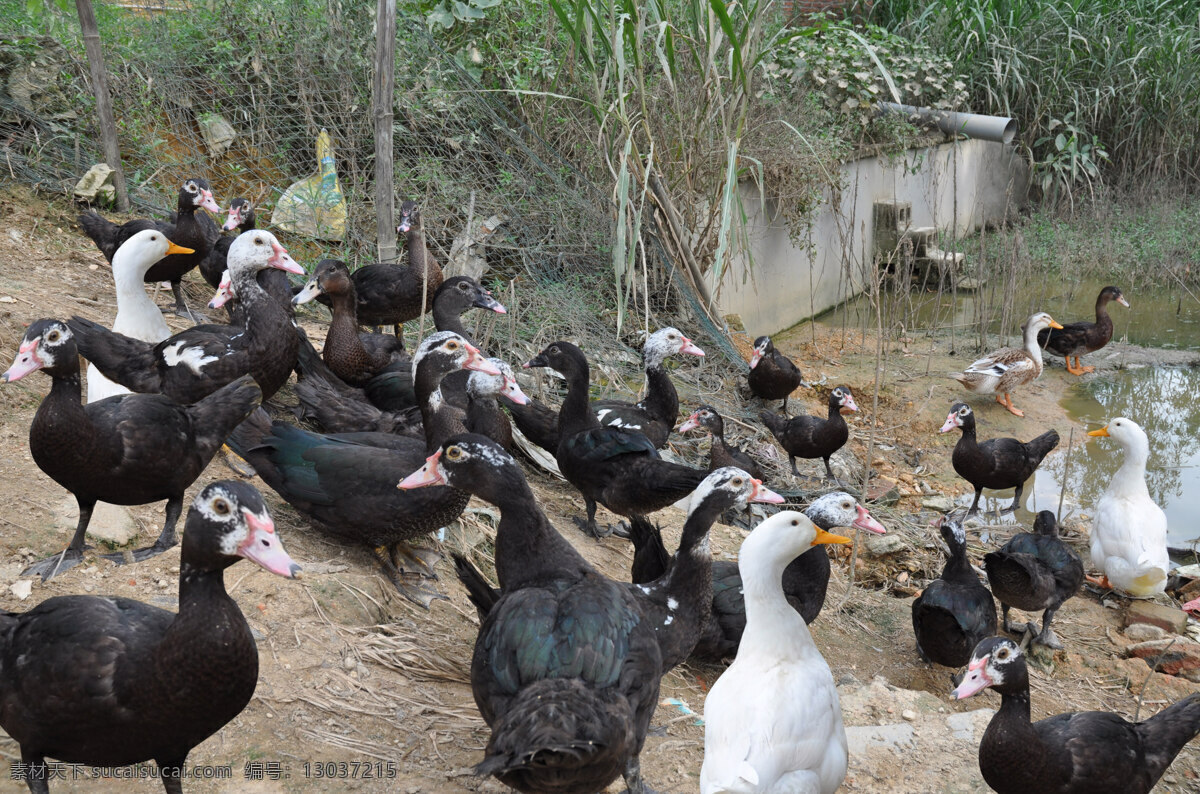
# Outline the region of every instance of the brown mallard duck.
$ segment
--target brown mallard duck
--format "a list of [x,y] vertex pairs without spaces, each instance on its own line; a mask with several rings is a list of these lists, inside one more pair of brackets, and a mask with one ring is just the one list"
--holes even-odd
[[1004,406],[1013,414],[1020,417],[1025,414],[1013,405],[1009,392],[1030,383],[1040,377],[1043,367],[1041,353],[1037,340],[1039,331],[1046,328],[1063,329],[1062,325],[1055,321],[1048,313],[1040,312],[1030,316],[1024,326],[1024,348],[1003,348],[975,361],[960,374],[951,376],[970,391],[980,394],[995,394],[997,402]]
[[[1080,355],[1097,351],[1108,344],[1113,334],[1113,322],[1107,311],[1107,305],[1112,299],[1129,309],[1129,304],[1118,287],[1105,286],[1097,298],[1095,306],[1096,322],[1082,321],[1066,325],[1057,330],[1050,328],[1040,331],[1037,336],[1038,345],[1065,358],[1067,371],[1078,376],[1092,372],[1096,369],[1090,366],[1084,367],[1080,364]],[[1075,359],[1074,367],[1070,362],[1073,355]]]

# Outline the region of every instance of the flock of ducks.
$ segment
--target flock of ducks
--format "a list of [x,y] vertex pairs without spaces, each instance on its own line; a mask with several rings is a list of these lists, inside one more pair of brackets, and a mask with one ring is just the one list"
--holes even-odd
[[[456,519],[473,495],[498,507],[494,586],[467,559],[455,555],[455,569],[481,619],[470,670],[473,695],[492,733],[477,771],[524,792],[598,792],[622,776],[630,793],[650,792],[638,764],[664,674],[688,658],[731,663],[706,696],[701,792],[834,792],[847,774],[847,745],[835,682],[809,631],[824,603],[831,567],[824,545],[851,543],[838,527],[882,533],[885,527],[841,489],[762,520],[744,541],[736,563],[712,560],[708,533],[724,512],[753,502],[781,504],[749,454],[727,441],[718,410],[702,405],[679,425],[679,399],[663,362],[705,353],[675,327],[649,334],[643,348],[646,394],[639,402],[591,400],[589,359],[569,341],[554,341],[522,366],[552,368],[566,380],[566,394],[557,410],[525,395],[508,363],[483,354],[460,322],[468,309],[506,310],[469,277],[446,278],[426,245],[419,207],[406,201],[400,210],[410,264],[349,268],[334,259],[318,263],[303,287],[293,288],[286,274],[305,274],[271,232],[257,229],[249,201],[232,201],[222,230],[197,209],[220,210],[206,181],[185,180],[174,220],[113,223],[87,212],[81,224],[112,265],[119,309],[112,329],[80,317],[31,321],[5,382],[42,370],[53,382],[29,429],[36,465],[78,499],[80,521],[68,547],[25,571],[48,580],[84,560],[87,525],[97,500],[130,505],[167,500],[165,526],[152,546],[106,557],[119,565],[139,562],[173,547],[186,491],[225,443],[317,531],[369,550],[396,589],[424,606],[442,595],[430,584],[438,552],[412,544]],[[299,577],[299,567],[284,551],[261,495],[244,481],[210,482],[191,502],[183,531],[178,614],[127,599],[78,595],[51,598],[25,613],[0,613],[0,724],[19,744],[31,791],[47,791],[45,758],[105,767],[155,760],[167,791],[178,792],[187,754],[244,709],[256,686],[257,651],[245,619],[224,589],[223,571],[242,557],[284,578]],[[1061,715],[1032,724],[1023,646],[997,634],[996,597],[1010,633],[1009,608],[1043,612],[1042,625],[1024,628],[1039,644],[1061,648],[1050,620],[1084,580],[1081,558],[1058,537],[1054,515],[1043,511],[1034,527],[983,558],[991,592],[971,570],[962,521],[947,515],[940,527],[950,555],[944,571],[912,604],[917,652],[926,660],[966,670],[953,694],[961,699],[994,687],[1003,701],[979,748],[980,769],[993,789],[1017,792],[1147,791],[1200,727],[1200,696],[1189,697],[1139,725],[1102,712]],[[1098,505],[1092,533],[1091,561],[1117,590],[1139,597],[1161,592],[1166,578],[1165,519],[1145,489],[1146,435],[1132,420],[1119,417],[1097,432],[1123,445],[1126,460]],[[823,460],[826,478],[837,482],[830,460],[850,436],[843,413],[858,410],[849,386],[829,389],[827,416],[787,416],[787,397],[804,384],[800,370],[764,337],[756,340],[747,381],[752,393],[783,408],[759,415],[791,459]],[[1042,312],[1028,319],[1024,348],[1004,349],[973,363],[957,379],[972,392],[991,394],[1018,417],[1009,393],[1041,374],[1041,344],[1065,357],[1071,373],[1083,373],[1078,357],[1104,346],[1113,330],[1104,307],[1122,293],[1109,286],[1097,301],[1097,322],[1062,326]],[[615,533],[633,540],[634,558],[628,581],[609,578],[588,563],[543,513],[513,452],[538,448],[583,497],[582,528],[598,539]],[[961,430],[952,465],[975,488],[974,513],[984,489],[1020,488],[1059,439],[1052,430],[1031,441],[977,439],[973,409],[956,402],[941,431]],[[197,265],[230,319],[171,334],[142,283],[171,281],[177,313],[198,317],[184,302],[179,281]],[[671,434],[700,428],[714,436],[707,471],[669,461],[658,453]],[[333,317],[320,354],[294,320],[294,306],[313,300],[327,304]],[[299,416],[322,433],[272,416],[263,407],[295,371]],[[673,555],[649,515],[686,497],[689,511]],[[429,311],[437,328],[409,354],[400,325]],[[597,506],[629,520],[618,529],[599,527]],[[82,402],[79,355],[89,360],[87,403]]]

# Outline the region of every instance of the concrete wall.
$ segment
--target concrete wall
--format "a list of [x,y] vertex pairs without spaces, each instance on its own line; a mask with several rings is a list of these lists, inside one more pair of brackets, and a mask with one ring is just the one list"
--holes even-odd
[[718,286],[710,282],[722,314],[738,314],[751,336],[778,332],[835,306],[861,292],[867,268],[873,267],[874,237],[871,212],[875,201],[891,199],[912,203],[912,227],[937,226],[947,240],[954,230],[961,238],[1014,210],[1024,198],[1028,182],[1028,167],[1011,146],[975,140],[962,140],[905,152],[901,157],[873,156],[852,161],[842,167],[844,188],[835,203],[829,195],[805,238],[794,245],[775,200],[767,199],[765,213],[756,187],[744,183],[741,189],[754,267],[742,251],[731,259]]

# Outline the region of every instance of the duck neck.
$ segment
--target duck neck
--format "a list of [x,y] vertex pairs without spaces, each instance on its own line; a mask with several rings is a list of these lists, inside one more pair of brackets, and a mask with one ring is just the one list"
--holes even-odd
[[967,557],[965,548],[960,546],[951,546],[951,552],[940,578],[946,581],[965,582],[978,584],[978,578],[971,567]]
[[467,309],[455,301],[449,299],[453,295],[449,295],[441,300],[434,300],[432,312],[434,324],[438,331],[447,331],[456,333],[463,337],[474,345],[474,340],[466,332],[460,317]]
[[330,295],[332,317],[326,339],[327,347],[331,341],[347,355],[365,360],[368,356],[358,332],[358,324],[356,314],[357,299],[353,289],[348,292]]
[[1149,496],[1145,478],[1149,452],[1148,447],[1145,443],[1135,443],[1124,448],[1124,459],[1122,465],[1113,478],[1110,489],[1128,496]]
[[454,435],[468,431],[465,425],[465,412],[447,403],[439,386],[431,391],[420,403],[426,442],[426,454],[432,454],[445,440]]
[[681,622],[701,622],[711,610],[712,594],[712,560],[709,537],[709,532],[721,512],[731,506],[735,500],[718,493],[714,493],[694,507],[690,512],[683,528],[679,547],[674,563],[667,573],[666,593],[677,605],[670,609]]
[[678,413],[679,403],[677,393],[670,378],[666,372],[662,357],[647,354],[645,365],[646,391],[642,403],[646,411],[650,416],[673,424]]
[[831,399],[829,404],[828,415],[828,419],[831,421],[845,423],[841,413],[841,406],[836,400]]
[[572,371],[565,373],[568,384],[568,391],[561,406],[559,416],[559,430],[560,440],[565,440],[578,433],[600,426],[599,421],[589,407],[590,370],[586,361],[577,362]]
[[425,277],[429,271],[429,258],[425,242],[425,235],[422,222],[419,221],[411,225],[407,233],[407,245],[409,265],[418,274]]
[[203,570],[186,561],[181,561],[179,588],[179,614],[183,614],[203,603],[205,609],[211,609],[214,604],[222,606],[230,605],[237,611],[236,605],[226,591],[223,577],[225,569],[211,570]]
[[497,529],[495,547],[496,572],[501,588],[504,592],[552,579],[557,580],[579,578],[592,569],[567,540],[551,525],[525,482],[512,476],[485,499],[496,505],[502,514]]
[[1024,332],[1024,348],[1032,360],[1039,375],[1043,366],[1042,362],[1041,349],[1038,343],[1037,335],[1041,329],[1031,324]]
[[765,565],[754,559],[746,559],[744,555],[739,564],[743,588],[747,624],[739,647],[755,653],[768,648],[772,658],[781,654],[790,657],[805,656],[814,649],[810,633],[803,619],[787,600],[781,585],[784,569],[788,561],[772,558]]
[[1095,314],[1097,323],[1102,325],[1106,323],[1111,324],[1111,319],[1107,311],[1107,306],[1111,299],[1108,293],[1105,292],[1100,294],[1097,298],[1095,306]]

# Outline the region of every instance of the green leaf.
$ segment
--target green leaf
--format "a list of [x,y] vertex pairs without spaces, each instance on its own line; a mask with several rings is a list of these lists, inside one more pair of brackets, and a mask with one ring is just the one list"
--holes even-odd
[[432,27],[435,24],[440,25],[445,29],[449,29],[453,27],[455,20],[454,16],[444,4],[429,12],[426,17],[428,26]]

